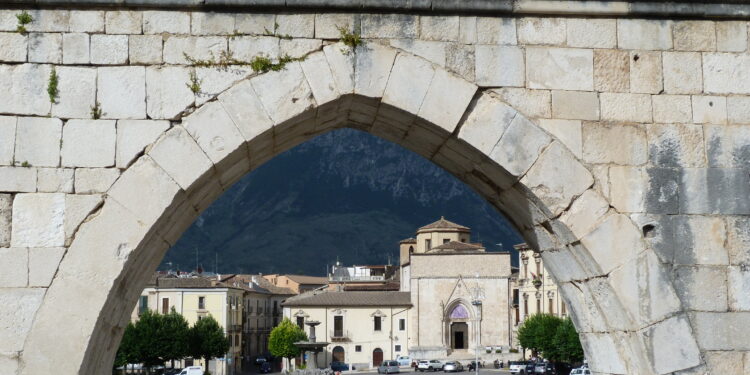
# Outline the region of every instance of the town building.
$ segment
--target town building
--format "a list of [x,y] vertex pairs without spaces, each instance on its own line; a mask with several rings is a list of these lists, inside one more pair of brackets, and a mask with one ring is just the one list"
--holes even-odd
[[275,286],[290,289],[296,294],[304,293],[304,292],[324,287],[328,285],[328,279],[325,277],[321,277],[301,275],[283,274],[270,274],[261,276]]
[[[339,287],[305,293],[287,300],[284,304],[284,315],[301,325],[308,319],[320,320],[323,332],[318,331],[318,340],[332,342],[323,355],[323,362],[343,358],[348,362],[367,367],[377,366],[383,359],[394,359],[402,354],[417,359],[471,359],[479,351],[483,359],[490,360],[508,355],[512,344],[512,330],[510,317],[511,283],[510,253],[504,252],[488,252],[481,244],[471,243],[471,229],[442,219],[418,229],[415,237],[400,242],[400,259],[398,271],[394,270],[393,281],[388,282],[386,277],[374,279],[373,269],[336,267],[331,276],[333,282],[370,283],[368,292],[361,286],[356,290]],[[395,280],[400,281],[399,293],[388,289]]]
[[399,291],[400,287],[399,278],[399,267],[394,265],[365,265],[343,266],[338,262],[332,266],[328,277],[329,289],[340,291],[365,291],[370,290],[389,291]]

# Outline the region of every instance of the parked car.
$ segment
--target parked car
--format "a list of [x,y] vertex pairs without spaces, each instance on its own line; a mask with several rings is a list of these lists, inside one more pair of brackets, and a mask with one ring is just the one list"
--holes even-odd
[[549,363],[538,363],[535,365],[534,372],[536,374],[543,374],[550,375],[555,373],[555,370],[553,365]]
[[409,356],[398,356],[396,360],[398,361],[399,366],[410,366],[412,363],[412,358]]
[[179,375],[181,371],[181,369],[177,368],[170,368],[165,370],[163,374],[166,375]]
[[443,371],[446,372],[460,372],[464,371],[464,367],[463,366],[460,362],[456,361],[448,361],[450,362],[446,362],[443,366]]
[[[533,374],[534,369],[533,364],[526,361],[511,361],[509,364],[509,372],[512,374],[520,374],[524,375]],[[529,370],[529,366],[531,366],[531,373]]]
[[379,367],[378,368],[378,373],[381,374],[388,374],[399,373],[400,371],[399,362],[395,360],[386,360],[388,361],[383,361]]
[[418,362],[417,370],[421,372],[428,371],[437,371],[442,370],[443,365],[441,361],[437,360],[422,360]]
[[181,371],[179,375],[204,375],[204,373],[201,366],[190,366],[185,368]]
[[573,369],[570,373],[570,375],[591,375],[591,373],[588,367],[580,367],[582,368],[577,368]]
[[270,362],[263,362],[260,366],[259,372],[262,374],[272,373],[272,366]]
[[255,359],[255,363],[256,365],[260,365],[266,362],[268,362],[268,360],[266,357],[262,356],[257,356]]
[[330,365],[331,370],[336,371],[349,371],[349,364],[343,362],[335,361],[331,363],[331,367]]

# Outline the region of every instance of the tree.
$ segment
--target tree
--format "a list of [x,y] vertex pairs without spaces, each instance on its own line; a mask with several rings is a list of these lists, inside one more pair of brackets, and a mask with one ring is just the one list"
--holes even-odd
[[188,341],[189,327],[187,321],[173,309],[170,314],[161,315],[148,310],[141,314],[138,321],[134,323],[129,323],[125,330],[121,343],[116,356],[116,367],[130,363],[142,363],[147,369],[151,366],[160,365],[168,361],[184,358],[188,355]]
[[584,358],[584,354],[577,331],[576,330],[571,319],[567,317],[557,328],[553,340],[554,351],[552,354],[551,360],[560,361],[571,363],[581,362]]
[[182,315],[176,312],[173,306],[170,313],[161,317],[163,322],[158,337],[161,346],[160,357],[165,361],[171,361],[172,368],[174,366],[174,361],[181,359],[187,356],[189,352],[189,342],[190,328],[188,323]]
[[307,336],[303,330],[286,317],[282,322],[271,331],[269,338],[268,349],[274,357],[293,358],[299,355],[301,351],[294,343],[296,342],[308,340]]
[[548,314],[535,314],[528,317],[518,329],[518,339],[520,344],[523,348],[530,349],[534,355],[542,355],[546,357],[551,353],[555,352],[553,340],[558,327],[562,323],[562,319]]
[[131,322],[129,322],[125,330],[118,349],[115,360],[114,367],[126,366],[128,364],[138,362],[136,344],[136,330],[135,325]]
[[[206,363],[213,358],[222,357],[229,351],[229,342],[222,328],[212,316],[208,315],[198,321],[191,327],[189,335],[189,353],[195,358],[203,358]],[[205,374],[210,375],[207,370]]]

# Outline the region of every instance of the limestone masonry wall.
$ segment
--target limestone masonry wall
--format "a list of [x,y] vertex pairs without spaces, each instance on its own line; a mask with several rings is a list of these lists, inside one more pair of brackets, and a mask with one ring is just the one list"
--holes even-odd
[[[571,309],[594,371],[601,374],[750,374],[750,142],[750,62],[747,21],[679,20],[328,13],[215,13],[199,11],[98,9],[26,9],[33,20],[18,32],[20,9],[0,9],[0,374],[106,373],[136,295],[165,251],[201,211],[243,174],[281,152],[333,127],[352,126],[399,143],[454,173],[510,217],[532,246],[540,251]],[[356,50],[341,43],[341,28],[365,40]]]

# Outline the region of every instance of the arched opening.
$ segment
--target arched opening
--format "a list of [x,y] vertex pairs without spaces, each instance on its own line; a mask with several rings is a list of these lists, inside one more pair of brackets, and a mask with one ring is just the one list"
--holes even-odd
[[[416,56],[374,44],[345,55],[346,45],[336,44],[308,56],[304,63],[293,62],[283,71],[263,74],[241,82],[196,110],[163,134],[124,172],[107,193],[102,206],[81,225],[41,305],[22,352],[25,374],[62,373],[108,373],[126,322],[141,290],[169,246],[173,245],[197,215],[243,175],[283,151],[337,127],[354,127],[394,142],[425,157],[465,182],[498,210],[508,216],[529,245],[540,252],[558,283],[595,371],[606,373],[669,373],[700,364],[700,357],[690,326],[664,270],[629,216],[614,211],[595,186],[591,172],[559,141],[488,92],[478,92],[476,86]],[[644,312],[637,302],[640,295],[663,302]],[[659,358],[678,349],[689,359],[674,363]],[[71,344],[62,347],[48,339],[51,331]],[[382,362],[383,351],[373,350],[373,364]],[[302,69],[314,69],[315,74],[304,74]],[[70,304],[71,300],[87,301],[83,304]]]
[[382,349],[378,348],[375,348],[372,353],[372,365],[373,367],[377,367],[381,365],[383,361],[383,353]]
[[344,348],[340,346],[337,346],[333,348],[332,353],[332,359],[333,361],[342,362],[346,362],[345,356],[345,352]]

